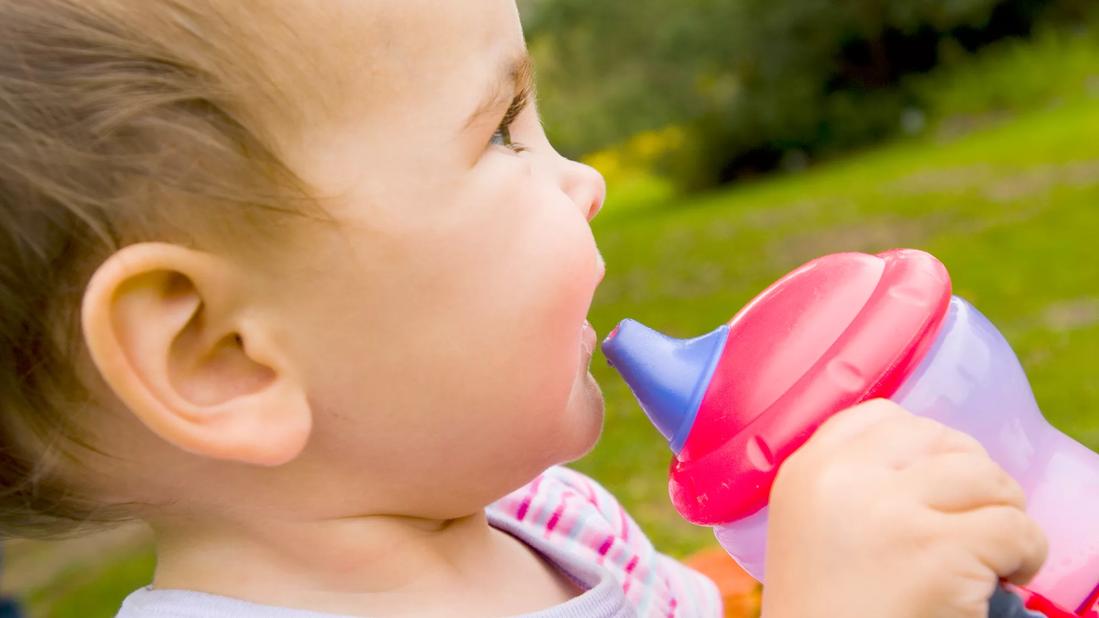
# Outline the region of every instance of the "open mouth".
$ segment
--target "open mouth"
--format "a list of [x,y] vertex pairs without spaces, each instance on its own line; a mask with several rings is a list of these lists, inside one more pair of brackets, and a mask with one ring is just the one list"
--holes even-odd
[[[597,343],[597,336],[594,328],[586,318],[582,323],[581,334],[581,349],[583,354],[590,359],[594,352],[595,347]],[[606,272],[606,264],[604,259],[596,247],[596,275],[595,288],[598,288],[605,276]]]
[[582,326],[581,339],[581,348],[584,354],[589,357],[593,354],[597,340],[597,336],[595,330],[588,320],[585,319]]

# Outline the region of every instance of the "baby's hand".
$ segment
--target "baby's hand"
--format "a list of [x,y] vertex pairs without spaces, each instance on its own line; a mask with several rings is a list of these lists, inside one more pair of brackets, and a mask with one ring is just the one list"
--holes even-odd
[[878,399],[834,416],[782,466],[772,491],[763,618],[809,618],[840,615],[853,618],[986,618],[989,598],[1000,578],[1023,584],[1037,572],[1047,552],[1045,535],[1024,512],[1025,497],[1020,486],[990,458],[975,439],[930,420],[914,416],[890,402]]

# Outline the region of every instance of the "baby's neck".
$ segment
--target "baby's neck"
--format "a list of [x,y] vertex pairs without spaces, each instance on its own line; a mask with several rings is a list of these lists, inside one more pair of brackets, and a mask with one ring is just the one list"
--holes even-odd
[[263,604],[347,615],[510,615],[538,610],[566,601],[578,592],[553,568],[519,540],[490,526],[483,511],[465,517],[443,521],[391,516],[347,517],[322,521],[255,521],[246,525],[163,523],[154,526],[157,532],[158,559],[154,588],[195,590]]

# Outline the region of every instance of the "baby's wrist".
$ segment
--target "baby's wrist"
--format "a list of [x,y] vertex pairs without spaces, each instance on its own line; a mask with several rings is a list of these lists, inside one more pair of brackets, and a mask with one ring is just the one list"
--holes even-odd
[[[811,608],[802,606],[803,594],[791,594],[779,588],[764,586],[761,602],[761,609],[760,618],[816,618]],[[811,594],[808,596],[816,596]]]

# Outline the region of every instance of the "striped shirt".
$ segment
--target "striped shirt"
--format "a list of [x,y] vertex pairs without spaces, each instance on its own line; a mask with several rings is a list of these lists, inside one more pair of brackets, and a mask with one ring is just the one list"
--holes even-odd
[[547,546],[554,548],[554,554],[566,554],[610,575],[618,584],[624,597],[637,616],[670,617],[709,617],[722,615],[721,601],[714,583],[678,562],[657,552],[638,526],[612,495],[590,478],[565,467],[552,467],[526,486],[510,494],[489,507],[488,514],[493,525],[513,533],[537,549]]

